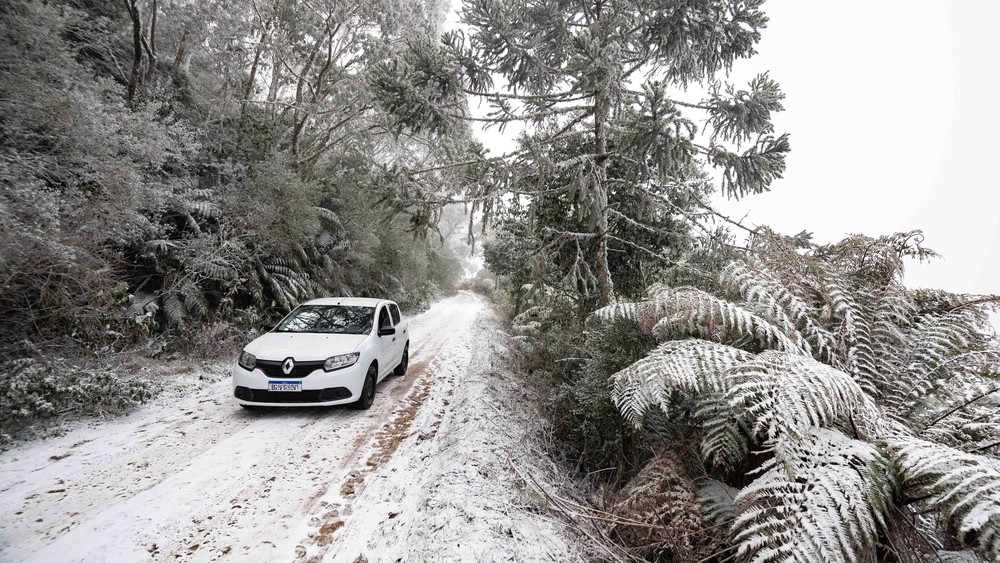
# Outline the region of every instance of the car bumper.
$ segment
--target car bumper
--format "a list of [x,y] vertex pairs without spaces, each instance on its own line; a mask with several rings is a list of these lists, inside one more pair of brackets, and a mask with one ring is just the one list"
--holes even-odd
[[[277,379],[268,377],[259,369],[248,371],[238,365],[233,368],[233,393],[236,403],[246,405],[286,407],[307,407],[341,405],[355,402],[359,396],[364,385],[366,370],[359,363],[352,366],[331,372],[324,372],[321,368],[304,377],[286,378]],[[269,392],[268,381],[300,381],[302,385],[302,392]]]

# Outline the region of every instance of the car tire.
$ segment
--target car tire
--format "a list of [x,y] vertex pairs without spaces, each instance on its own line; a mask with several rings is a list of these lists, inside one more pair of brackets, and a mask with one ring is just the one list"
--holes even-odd
[[255,411],[260,410],[260,406],[259,405],[255,405],[239,404],[241,405],[239,406],[248,411]]
[[361,410],[367,410],[372,406],[374,399],[377,380],[377,369],[374,364],[369,367],[365,380],[365,383],[361,391],[360,396],[357,401],[353,404],[354,408]]
[[408,359],[409,355],[408,350],[409,346],[409,342],[407,342],[404,347],[403,354],[400,363],[394,369],[393,374],[396,376],[401,376],[405,375],[408,367]]

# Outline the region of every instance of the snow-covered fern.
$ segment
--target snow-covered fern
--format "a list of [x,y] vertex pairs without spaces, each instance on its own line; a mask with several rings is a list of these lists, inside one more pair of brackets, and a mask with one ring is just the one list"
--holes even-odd
[[887,440],[887,447],[894,466],[899,473],[903,494],[912,499],[924,499],[928,505],[940,508],[943,522],[956,538],[975,549],[985,558],[992,561],[1000,560],[1000,471],[996,460],[966,453],[938,444],[914,438],[896,436]]
[[734,261],[724,268],[720,275],[720,285],[728,289],[748,304],[752,304],[759,313],[767,318],[787,334],[800,332],[809,343],[813,352],[817,357],[828,359],[832,357],[835,341],[833,335],[814,319],[818,316],[815,306],[807,301],[801,294],[805,291],[794,284],[783,282],[770,273],[763,265]]
[[[739,494],[731,542],[738,558],[749,561],[871,561],[878,554],[904,557],[892,539],[904,525],[910,537],[924,537],[919,548],[909,548],[908,560],[956,542],[972,547],[986,560],[1000,561],[1000,462],[988,454],[1000,447],[1000,350],[985,313],[1000,301],[998,296],[960,296],[934,291],[908,291],[902,284],[903,257],[928,257],[918,233],[902,233],[877,239],[855,235],[838,244],[803,252],[777,239],[755,245],[758,256],[726,266],[718,284],[733,301],[690,287],[651,286],[642,301],[617,303],[592,314],[589,324],[627,317],[662,341],[647,357],[611,376],[613,400],[626,420],[640,427],[655,418],[664,433],[694,426],[701,444],[704,478],[746,484]],[[947,557],[956,561],[976,560],[968,552],[955,552]],[[678,416],[689,419],[682,425],[672,424]]]
[[869,427],[876,417],[876,407],[854,379],[847,374],[810,358],[780,352],[768,351],[730,369],[726,375],[729,389],[727,395],[730,405],[739,411],[747,413],[753,422],[753,433],[770,442],[785,437],[799,438],[809,434],[811,428],[839,425]]
[[597,310],[589,317],[589,323],[606,322],[620,318],[637,320],[643,329],[664,340],[695,337],[749,349],[776,349],[794,353],[811,354],[811,347],[806,338],[790,325],[787,331],[773,324],[767,319],[740,306],[692,287],[671,288],[664,286],[652,286],[646,300],[636,303],[618,302]]
[[891,502],[891,491],[885,458],[869,443],[848,438],[837,430],[815,429],[800,441],[782,442],[776,450],[779,454],[767,461],[760,469],[761,475],[739,493],[736,500],[738,512],[733,527],[739,555],[752,563],[779,562],[829,563],[871,560],[883,512]]
[[701,340],[668,341],[657,347],[646,357],[612,376],[612,398],[626,419],[636,424],[640,422],[644,412],[651,407],[667,403],[672,393],[679,390],[695,395],[705,393],[722,393],[726,389],[722,374],[729,368],[749,359],[751,355],[735,348]]

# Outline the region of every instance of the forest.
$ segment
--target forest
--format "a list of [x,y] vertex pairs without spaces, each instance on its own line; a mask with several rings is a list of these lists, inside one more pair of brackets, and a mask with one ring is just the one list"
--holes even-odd
[[[936,258],[920,231],[861,234],[818,243],[809,232],[783,233],[721,213],[712,203],[717,197],[739,202],[768,191],[793,156],[791,134],[773,125],[786,96],[769,72],[740,85],[728,82],[733,63],[753,57],[769,22],[764,0],[460,0],[149,0],[11,0],[0,8],[0,446],[30,436],[46,419],[125,413],[156,396],[162,386],[143,374],[178,361],[203,361],[261,331],[303,301],[325,295],[392,296],[408,315],[461,288],[488,296],[516,343],[506,360],[536,388],[554,436],[553,458],[585,490],[599,491],[605,538],[624,561],[978,562],[1000,560],[1000,346],[989,316],[1000,309],[1000,297],[911,288],[904,283],[905,265]],[[517,148],[501,153],[476,138],[478,128],[508,135]]]

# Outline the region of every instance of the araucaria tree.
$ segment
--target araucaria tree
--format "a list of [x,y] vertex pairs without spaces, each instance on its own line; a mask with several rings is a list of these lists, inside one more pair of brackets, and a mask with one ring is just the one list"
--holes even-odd
[[[668,209],[676,204],[663,194],[669,187],[700,185],[694,193],[704,193],[704,166],[719,168],[723,192],[732,197],[761,192],[783,172],[789,146],[787,136],[774,134],[771,112],[780,111],[783,96],[776,82],[763,73],[742,90],[719,81],[736,60],[752,56],[767,19],[761,10],[762,0],[697,0],[686,2],[663,0],[467,0],[461,12],[464,31],[446,32],[441,43],[414,39],[402,55],[383,64],[373,76],[380,101],[402,128],[444,130],[465,119],[500,127],[519,121],[534,127],[530,135],[522,137],[520,149],[505,159],[515,165],[512,180],[531,186],[533,179],[568,175],[572,180],[554,188],[545,183],[545,193],[583,193],[588,232],[562,233],[563,238],[587,249],[585,260],[603,306],[613,301],[614,287],[608,259],[610,223],[634,220],[609,205],[609,167],[619,163],[631,172],[620,180],[641,191],[650,202]],[[570,138],[581,147],[577,155],[552,158],[554,143]],[[491,110],[486,117],[472,117],[465,101],[469,97],[488,101]],[[690,95],[694,83],[704,86],[705,96]],[[424,171],[407,171],[414,178]]]

